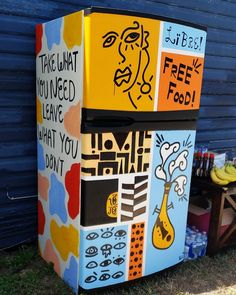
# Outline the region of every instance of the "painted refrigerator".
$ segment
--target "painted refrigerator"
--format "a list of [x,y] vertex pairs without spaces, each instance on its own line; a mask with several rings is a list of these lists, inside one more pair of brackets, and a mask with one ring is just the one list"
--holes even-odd
[[199,108],[206,38],[206,30],[199,26],[153,15],[101,8],[96,7],[85,10],[36,26],[36,63],[38,166],[38,232],[40,253],[45,260],[54,264],[54,269],[77,293],[80,288],[87,290],[104,287],[133,280],[154,273],[181,262],[183,257],[186,224],[196,123]]

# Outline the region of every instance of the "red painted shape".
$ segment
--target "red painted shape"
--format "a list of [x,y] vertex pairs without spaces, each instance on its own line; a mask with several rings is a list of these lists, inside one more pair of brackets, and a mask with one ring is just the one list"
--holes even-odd
[[42,203],[38,200],[38,234],[41,234],[41,236],[44,232],[45,222],[45,215],[43,209]]
[[74,220],[79,213],[79,201],[80,181],[80,164],[78,163],[72,165],[70,170],[68,171],[67,172],[65,176],[65,183],[66,189],[69,195],[68,208],[69,216]]
[[36,55],[41,51],[42,47],[42,40],[43,32],[43,28],[42,24],[38,24],[37,26],[36,24],[36,48],[35,46]]

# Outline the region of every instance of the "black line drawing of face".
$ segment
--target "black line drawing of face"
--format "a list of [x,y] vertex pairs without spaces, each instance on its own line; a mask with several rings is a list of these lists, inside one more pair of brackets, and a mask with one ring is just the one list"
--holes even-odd
[[146,71],[150,62],[150,56],[148,51],[149,45],[148,41],[149,33],[148,31],[144,30],[144,27],[138,21],[134,21],[132,26],[125,28],[121,34],[114,31],[110,31],[106,33],[103,37],[103,48],[108,49],[111,47],[116,45],[118,48],[118,61],[117,68],[114,74],[113,81],[116,86],[122,89],[123,92],[127,94],[132,105],[136,110],[138,107],[138,101],[147,97],[147,99],[152,100],[153,99],[150,93],[152,88],[151,81],[154,75],[148,76],[146,73]]

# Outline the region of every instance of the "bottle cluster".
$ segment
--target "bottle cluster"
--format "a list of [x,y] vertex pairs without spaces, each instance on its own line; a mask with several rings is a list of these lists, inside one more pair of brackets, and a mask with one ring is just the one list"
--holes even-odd
[[203,147],[196,147],[194,153],[193,165],[192,172],[193,176],[204,177],[209,177],[210,175],[210,173],[214,165],[214,155],[213,153],[209,153],[207,147],[205,146],[201,146]]
[[206,252],[207,244],[207,233],[205,232],[201,232],[194,226],[191,227],[187,226],[186,231],[186,235],[184,251],[184,261],[192,260],[197,258],[200,257],[205,256]]

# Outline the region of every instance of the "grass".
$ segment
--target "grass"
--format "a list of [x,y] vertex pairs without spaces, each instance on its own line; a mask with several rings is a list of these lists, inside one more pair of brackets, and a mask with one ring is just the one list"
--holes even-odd
[[[97,292],[89,293],[94,294],[131,295],[131,294],[140,295],[152,295],[156,294],[163,295],[170,295],[207,294],[216,295],[220,294],[225,295],[236,295],[236,249],[229,249],[220,253],[213,258],[206,257],[193,261],[183,263],[155,275],[135,281],[128,285],[124,285],[118,288],[108,289]],[[46,264],[38,255],[36,246],[32,245],[25,245],[13,250],[0,252],[0,295],[38,295],[48,295],[52,294],[59,295],[71,295],[73,294],[69,287],[54,273],[52,265]]]
[[12,251],[8,251],[0,252],[0,295],[13,295],[17,294],[21,295],[44,294],[73,294],[70,289],[64,283],[53,271],[53,266],[44,262],[38,255],[36,246],[30,245],[32,246],[22,246]]

